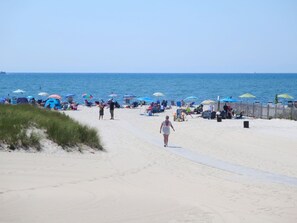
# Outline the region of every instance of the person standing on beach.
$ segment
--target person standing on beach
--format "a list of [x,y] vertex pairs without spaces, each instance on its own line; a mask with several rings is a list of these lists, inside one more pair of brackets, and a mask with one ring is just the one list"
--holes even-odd
[[102,119],[103,119],[104,111],[104,104],[103,103],[99,103],[99,120]]
[[114,118],[114,110],[115,104],[113,100],[111,100],[109,105],[111,117],[110,119],[113,120]]
[[173,130],[174,132],[175,130],[172,124],[169,120],[169,116],[166,116],[165,121],[162,122],[160,128],[160,133],[163,132],[164,142],[164,147],[167,147],[168,146],[168,142],[170,131],[170,126]]

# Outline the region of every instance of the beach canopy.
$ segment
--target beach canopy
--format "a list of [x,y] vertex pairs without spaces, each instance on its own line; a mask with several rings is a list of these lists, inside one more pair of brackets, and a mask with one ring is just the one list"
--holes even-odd
[[241,98],[254,98],[257,97],[249,93],[245,93],[245,94],[238,96]]
[[147,103],[153,102],[153,99],[152,99],[148,97],[140,97],[136,99],[140,101],[149,102]]
[[40,96],[46,96],[50,95],[46,92],[41,92],[37,94]]
[[292,95],[284,94],[281,94],[277,95],[278,98],[291,99],[295,98],[291,96]]
[[18,97],[16,103],[19,104],[28,104],[28,99],[24,97],[20,97],[19,99]]
[[161,97],[166,96],[162,93],[160,92],[156,92],[152,94],[154,95],[152,96]]
[[82,97],[85,99],[92,99],[93,97],[91,94],[85,93],[81,95],[83,96]]
[[228,98],[224,98],[219,101],[223,102],[237,102],[237,100],[230,97]]
[[215,101],[208,99],[209,100],[205,100],[200,103],[203,105],[208,105],[216,103],[215,102]]
[[61,100],[62,97],[60,95],[56,94],[51,94],[53,95],[48,96],[48,98],[52,98],[56,99]]
[[45,108],[49,107],[50,108],[54,108],[61,109],[61,105],[59,100],[54,98],[51,98],[47,100],[44,106]]
[[16,89],[18,90],[13,91],[13,93],[25,93],[25,91],[20,89]]
[[189,101],[187,102],[192,101],[196,101],[198,98],[195,96],[190,96],[186,98],[185,97],[184,101]]

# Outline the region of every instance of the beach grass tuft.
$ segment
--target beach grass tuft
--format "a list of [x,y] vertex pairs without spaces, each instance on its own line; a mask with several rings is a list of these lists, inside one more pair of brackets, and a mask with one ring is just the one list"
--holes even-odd
[[38,132],[33,130],[41,129],[49,139],[56,143],[64,148],[85,145],[97,150],[103,150],[99,135],[96,130],[85,125],[79,123],[63,113],[43,109],[29,105],[0,105],[0,142],[8,145],[10,149],[25,148],[33,147],[40,151],[41,146],[40,143],[41,136]]

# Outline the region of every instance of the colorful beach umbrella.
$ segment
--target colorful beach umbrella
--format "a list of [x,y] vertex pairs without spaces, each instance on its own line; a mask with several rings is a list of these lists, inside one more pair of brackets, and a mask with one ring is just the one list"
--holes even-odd
[[21,94],[25,93],[25,91],[20,89],[16,89],[18,90],[13,91],[13,93],[23,93]]
[[52,98],[60,100],[63,98],[59,95],[57,94],[51,94],[53,95],[49,95],[48,98]]
[[37,94],[40,96],[46,96],[50,95],[46,92],[41,92]]
[[245,93],[245,94],[238,96],[241,98],[255,98],[257,97],[249,93]]
[[83,96],[82,97],[85,99],[92,99],[93,97],[91,94],[85,93],[81,95]]
[[295,98],[291,96],[292,95],[284,94],[281,94],[277,95],[278,98],[291,99]]

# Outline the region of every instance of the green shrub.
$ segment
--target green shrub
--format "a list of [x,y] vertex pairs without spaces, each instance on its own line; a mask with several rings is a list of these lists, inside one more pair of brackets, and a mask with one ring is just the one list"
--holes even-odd
[[29,105],[0,105],[0,142],[8,144],[10,148],[15,148],[24,147],[22,148],[34,147],[40,150],[40,136],[33,131],[29,130],[35,128],[44,130],[48,138],[64,148],[68,147],[77,146],[83,144],[98,150],[102,150],[103,148],[96,130],[85,125],[82,125],[68,116],[62,113],[43,109]]

